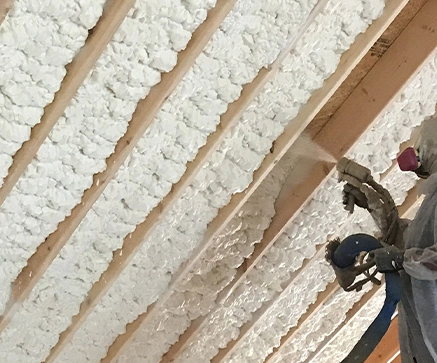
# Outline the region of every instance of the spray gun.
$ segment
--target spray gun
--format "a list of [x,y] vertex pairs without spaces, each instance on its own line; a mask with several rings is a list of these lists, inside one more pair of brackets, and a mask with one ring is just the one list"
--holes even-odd
[[[353,161],[346,158],[339,159],[337,166],[337,170],[339,174],[339,181],[345,181],[359,189],[360,185],[368,182],[372,182],[373,178],[369,169],[365,167],[360,165]],[[354,212],[355,198],[352,194],[344,208],[352,214]]]
[[[392,245],[402,238],[402,234],[398,211],[396,205],[387,189],[375,181],[369,169],[347,158],[341,158],[337,165],[338,176],[339,182],[344,182],[360,191],[366,199],[368,204],[366,207],[376,224],[380,230],[382,235],[380,239],[383,245]],[[354,210],[355,198],[352,194],[345,208],[352,214]]]
[[[340,286],[346,291],[360,291],[367,282],[371,282],[380,285],[381,281],[376,278],[377,272],[372,255],[372,251],[395,243],[402,235],[398,212],[395,204],[388,191],[375,181],[369,169],[347,158],[342,158],[337,165],[337,169],[339,176],[339,182],[346,182],[351,188],[355,188],[366,200],[365,208],[369,211],[380,230],[382,234],[380,238],[360,233],[349,236],[342,240],[336,239],[328,243],[326,250],[326,258],[333,268]],[[342,363],[363,363],[375,348],[388,329],[391,322],[391,318],[400,299],[400,278],[398,272],[390,272],[385,274],[386,290],[386,297],[383,307],[374,321]],[[344,208],[353,214],[356,200],[354,195],[350,194]],[[365,278],[356,282],[357,278],[363,274]]]

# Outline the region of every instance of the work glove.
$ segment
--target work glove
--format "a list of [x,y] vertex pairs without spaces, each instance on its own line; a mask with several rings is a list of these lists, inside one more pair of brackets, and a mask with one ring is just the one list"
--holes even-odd
[[397,271],[403,269],[404,252],[396,247],[390,245],[390,246],[385,247],[374,250],[369,253],[369,257],[375,261],[378,272],[383,273]]
[[348,183],[344,187],[342,192],[343,196],[343,204],[346,210],[352,213],[353,211],[353,205],[357,205],[357,206],[365,209],[369,208],[368,204],[368,200],[366,195],[356,187]]

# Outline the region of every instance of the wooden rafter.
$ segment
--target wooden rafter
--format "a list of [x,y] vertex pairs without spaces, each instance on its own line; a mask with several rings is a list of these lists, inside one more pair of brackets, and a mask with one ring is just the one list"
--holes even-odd
[[[28,261],[26,266],[14,282],[12,294],[0,323],[0,332],[4,329],[18,309],[71,236],[82,220],[126,159],[154,119],[164,103],[194,63],[198,56],[203,50],[213,34],[233,7],[237,0],[218,0],[215,8],[209,11],[208,16],[204,23],[200,25],[193,35],[185,50],[179,53],[177,63],[173,70],[162,75],[161,82],[152,88],[148,96],[139,102],[130,122],[126,133],[118,142],[112,155],[108,157],[106,161],[107,169],[94,175],[92,186],[85,191],[79,204],[72,210],[71,215],[58,225],[57,230],[50,234]],[[63,344],[63,337],[70,336],[70,329],[61,335],[61,340],[54,350],[53,355]],[[90,298],[81,305],[86,307]]]
[[[366,33],[362,34],[343,57],[337,72],[326,81],[324,87],[314,94],[302,111],[277,140],[272,154],[268,155],[261,166],[255,173],[253,182],[246,191],[234,196],[229,204],[223,208],[216,219],[210,224],[206,233],[205,242],[196,252],[190,262],[179,271],[178,276],[185,276],[211,243],[214,238],[218,236],[265,177],[277,162],[288,150],[293,144],[301,130],[299,126],[305,127],[322,107],[373,44],[393,20],[406,3],[392,2],[387,2],[383,16],[372,24]],[[161,362],[171,362],[177,358],[205,324],[207,317],[203,316],[195,320],[190,327],[170,349]],[[304,182],[302,187],[306,190],[306,196],[304,200],[305,193],[301,192],[293,195],[286,209],[292,207],[293,212],[297,214],[303,206],[304,202],[310,198],[318,185],[314,185],[314,180],[309,180],[307,189]],[[259,258],[255,261],[251,258],[237,270],[236,277],[219,296],[216,303],[220,304],[247,275],[247,267],[253,267],[252,262],[258,262]],[[322,181],[327,175],[326,169],[328,165],[320,162],[318,173],[310,176],[319,181],[321,176]]]
[[327,104],[320,110],[306,130],[306,133],[313,138],[329,120],[359,83],[362,79],[371,69],[382,56],[417,13],[423,6],[427,0],[410,0],[396,17],[390,25],[372,46],[369,52],[363,58],[358,65],[350,74],[347,79],[338,89],[333,95]]
[[[274,297],[263,305],[259,310],[252,314],[252,319],[246,323],[239,329],[240,331],[239,336],[234,340],[228,343],[226,347],[219,350],[218,354],[212,359],[212,363],[216,363],[224,361],[231,356],[234,351],[239,347],[258,321],[268,314],[270,308],[275,305],[278,301],[289,293],[287,289],[291,286],[297,277],[306,274],[307,268],[318,261],[323,258],[325,251],[324,251],[326,244],[317,245],[317,253],[311,258],[305,259],[301,267],[292,274],[287,282],[283,286],[283,291],[276,293]],[[409,193],[405,201],[399,209],[401,214],[402,213],[409,211],[418,204],[421,200],[417,193],[417,188],[413,188]],[[415,137],[414,135],[411,139],[403,143],[401,148],[403,151],[405,145],[410,145]],[[349,223],[345,222],[336,233],[336,235],[342,235],[342,230]],[[384,173],[381,179],[382,183],[387,175],[388,174]],[[392,166],[397,166],[396,159],[392,164]]]
[[398,328],[398,315],[392,321],[388,330],[378,345],[372,353],[364,363],[386,363],[399,351]]
[[67,107],[101,55],[133,5],[136,0],[109,0],[104,9],[101,17],[95,26],[89,33],[89,35],[84,45],[75,57],[72,62],[65,67],[67,71],[58,91],[55,94],[53,101],[45,107],[43,115],[39,123],[32,128],[31,132],[30,139],[23,144],[13,157],[13,163],[9,169],[8,173],[0,190],[0,205],[2,205],[6,198],[37,153],[39,149]]
[[[309,362],[313,360],[322,352],[325,347],[334,342],[338,334],[348,323],[375,294],[379,290],[380,286],[374,286],[371,290],[364,295],[346,314],[346,318],[331,334],[327,336],[319,346],[317,350],[310,355],[305,362]],[[417,209],[418,205],[422,204],[423,196],[419,195],[418,191],[421,187],[417,185],[411,189],[402,205],[398,207],[399,213],[402,218],[412,218]],[[285,345],[291,342],[293,335],[289,331],[286,336],[288,338],[281,339],[281,345],[274,350],[274,352],[269,355],[265,362],[270,362],[275,354],[280,354],[281,350],[284,349]],[[318,306],[314,306],[314,309],[318,309],[322,308],[322,304]],[[302,326],[298,325],[295,329],[300,330]]]

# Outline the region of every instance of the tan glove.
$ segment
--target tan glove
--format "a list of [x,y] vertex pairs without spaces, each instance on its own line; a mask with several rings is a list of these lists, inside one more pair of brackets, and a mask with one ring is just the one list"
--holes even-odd
[[343,193],[343,202],[344,208],[352,214],[354,210],[355,205],[361,208],[369,210],[369,208],[367,196],[360,190],[356,187],[348,183],[344,185],[342,195]]

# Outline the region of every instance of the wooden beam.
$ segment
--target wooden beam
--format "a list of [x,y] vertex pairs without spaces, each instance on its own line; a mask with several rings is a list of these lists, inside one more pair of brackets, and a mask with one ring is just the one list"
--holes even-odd
[[[359,35],[352,46],[342,57],[337,71],[327,80],[322,88],[314,93],[309,102],[304,106],[299,114],[276,141],[272,153],[266,157],[260,167],[254,174],[254,180],[244,192],[234,195],[228,205],[220,210],[219,214],[209,226],[205,234],[204,242],[195,250],[191,257],[179,270],[174,276],[166,293],[143,314],[138,317],[136,321],[128,325],[126,335],[120,335],[113,344],[124,346],[123,340],[129,340],[133,338],[129,332],[131,327],[135,330],[150,317],[152,312],[164,304],[170,296],[173,288],[182,281],[203,254],[227,225],[274,167],[293,144],[301,133],[357,64],[405,5],[407,1],[388,0],[383,15],[370,26],[366,33]],[[181,336],[179,340],[164,358],[163,362],[170,361],[180,354],[192,338],[203,325],[207,317],[201,317],[194,321],[189,329]],[[232,284],[219,295],[218,301],[223,301],[231,292]],[[243,272],[239,268],[236,277],[237,281]]]
[[[327,0],[320,0],[313,9],[298,31],[288,42],[275,61],[267,68],[262,68],[252,82],[244,86],[240,98],[228,106],[228,110],[221,117],[217,130],[208,137],[206,145],[200,149],[198,154],[193,162],[188,163],[187,170],[178,183],[174,185],[171,192],[150,214],[144,222],[138,225],[128,240],[124,244],[119,253],[115,253],[116,260],[112,262],[107,271],[111,271],[110,280],[104,278],[106,271],[101,278],[104,282],[91,289],[96,291],[95,295],[99,300],[123,270],[140,247],[142,243],[152,232],[165,215],[170,211],[174,204],[183,194],[187,187],[191,184],[197,173],[205,164],[231,130],[246,109],[267,83],[279,69],[282,62],[301,38],[317,16],[325,7]],[[136,321],[128,325],[125,333],[119,336],[108,350],[108,354],[103,358],[102,362],[112,362],[118,357],[125,345],[131,341],[147,316],[156,308],[155,304],[144,314],[140,315]],[[119,254],[122,258],[118,258]]]
[[355,69],[351,73],[334,94],[329,101],[319,112],[306,130],[309,136],[314,137],[329,120],[356,87],[362,79],[371,69],[382,56],[417,13],[423,6],[427,0],[409,0],[407,4],[377,41],[372,46],[369,52],[363,58]]
[[[416,75],[423,65],[435,52],[437,45],[437,32],[433,32],[427,25],[437,21],[437,2],[429,1],[421,10],[361,82],[337,111],[331,119],[315,137],[313,141],[338,160],[348,152],[364,133],[392,102],[395,97],[401,93],[411,79]],[[261,242],[255,246],[255,250],[244,266],[245,271],[238,280],[233,281],[235,288],[241,283],[279,237],[288,227],[294,218],[334,171],[335,165],[322,161],[318,161],[306,179],[291,191],[289,195],[277,209],[277,213],[274,217]],[[416,39],[422,39],[419,44]]]
[[1,0],[0,7],[0,29],[3,22],[9,12],[13,6],[14,0]]
[[31,132],[30,139],[24,143],[14,156],[12,165],[11,165],[0,189],[0,205],[2,205],[6,198],[37,153],[39,149],[67,107],[101,55],[133,5],[136,0],[109,0],[105,7],[101,17],[95,26],[89,33],[89,35],[84,45],[75,57],[72,62],[65,67],[67,72],[60,86],[59,90],[55,93],[53,101],[44,108],[44,112],[39,123],[32,128]]
[[[58,225],[57,230],[50,234],[28,261],[27,265],[21,272],[14,283],[11,297],[5,310],[5,314],[0,321],[0,332],[4,329],[13,316],[76,229],[82,220],[126,159],[154,119],[164,103],[194,63],[197,57],[203,50],[213,34],[233,7],[237,0],[218,0],[215,8],[209,11],[208,16],[204,23],[200,25],[193,35],[185,50],[179,53],[177,65],[168,73],[162,74],[161,82],[152,88],[148,96],[139,102],[130,122],[126,133],[117,143],[114,153],[107,158],[106,162],[107,168],[102,172],[94,175],[92,186],[85,191],[79,204],[72,210],[71,215]],[[55,348],[50,356],[49,360],[53,358],[63,344],[66,335],[71,334],[69,329],[61,335],[61,341]],[[93,306],[87,301],[92,301],[90,296],[82,305],[82,309],[86,305]],[[75,322],[79,321],[76,316]]]
[[396,316],[392,321],[388,330],[380,342],[375,349],[367,359],[364,363],[386,363],[399,351],[398,328],[398,317]]

